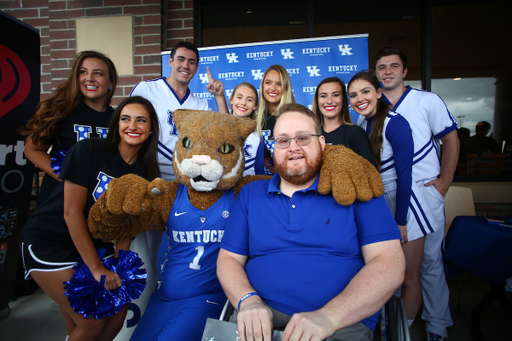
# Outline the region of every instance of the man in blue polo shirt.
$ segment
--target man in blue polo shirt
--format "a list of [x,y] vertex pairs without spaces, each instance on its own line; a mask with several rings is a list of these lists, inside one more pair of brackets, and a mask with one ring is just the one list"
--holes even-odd
[[373,330],[378,319],[378,312],[403,280],[405,266],[398,228],[383,198],[374,198],[367,202],[356,202],[349,206],[340,206],[331,195],[322,195],[317,192],[322,151],[325,145],[318,120],[310,110],[298,104],[287,104],[279,111],[275,128],[275,145],[274,156],[277,172],[271,180],[256,181],[245,186],[240,193],[230,213],[218,259],[218,277],[231,303],[238,308],[237,322],[240,340],[271,340],[271,328],[285,328],[283,340],[322,340],[328,337],[355,340],[373,340]]

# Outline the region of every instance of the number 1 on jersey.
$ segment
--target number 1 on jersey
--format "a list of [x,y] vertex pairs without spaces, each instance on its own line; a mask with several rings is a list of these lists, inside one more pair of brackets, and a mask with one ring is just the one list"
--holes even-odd
[[200,259],[202,256],[204,252],[204,246],[199,246],[195,248],[198,252],[196,256],[194,257],[193,262],[191,262],[188,267],[194,270],[200,270],[201,266],[199,263]]

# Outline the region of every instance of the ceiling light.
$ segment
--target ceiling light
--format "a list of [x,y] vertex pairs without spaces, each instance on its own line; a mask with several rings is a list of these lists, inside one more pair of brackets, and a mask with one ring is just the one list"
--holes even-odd
[[468,101],[473,99],[471,98],[466,98],[467,101],[468,99]]
[[455,80],[461,80],[461,78],[459,77],[455,78],[453,79]]

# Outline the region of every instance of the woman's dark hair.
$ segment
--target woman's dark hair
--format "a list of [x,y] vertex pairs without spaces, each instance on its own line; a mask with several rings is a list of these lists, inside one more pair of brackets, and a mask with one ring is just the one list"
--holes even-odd
[[125,99],[119,104],[112,116],[106,141],[106,148],[110,150],[117,150],[121,139],[119,132],[119,121],[121,113],[125,106],[131,104],[141,104],[149,115],[151,126],[150,131],[151,133],[146,141],[144,142],[139,151],[138,156],[143,156],[143,161],[148,178],[152,180],[160,175],[157,159],[159,133],[160,133],[158,116],[151,102],[144,98],[139,96],[133,96]]
[[330,83],[336,83],[340,85],[342,90],[342,97],[343,101],[341,110],[338,118],[341,125],[346,124],[350,125],[353,124],[349,111],[348,106],[348,100],[346,88],[345,84],[342,80],[337,77],[331,77],[323,79],[318,85],[316,89],[315,94],[313,101],[312,111],[319,117],[322,127],[324,123],[324,117],[320,110],[318,103],[319,89],[323,84]]
[[110,105],[117,83],[117,74],[116,69],[112,61],[105,55],[96,51],[82,51],[76,55],[73,64],[70,75],[66,81],[57,87],[54,95],[49,98],[42,101],[38,104],[35,114],[20,131],[22,135],[31,135],[34,145],[46,144],[50,144],[51,137],[55,134],[58,123],[68,116],[72,111],[84,102],[84,97],[80,89],[79,81],[80,71],[83,61],[88,58],[96,58],[102,60],[107,66],[107,72],[111,86],[105,101],[105,106]]
[[[372,154],[377,164],[377,168],[379,169],[381,160],[380,156],[381,154],[383,138],[382,132],[385,120],[389,111],[388,105],[379,97],[377,104],[377,109],[376,113],[373,117],[373,120],[371,130],[369,137]],[[380,83],[375,75],[366,71],[363,71],[358,73],[352,77],[348,84],[349,94],[350,92],[350,87],[353,82],[360,79],[364,80],[368,82],[375,88],[376,92],[380,92]]]

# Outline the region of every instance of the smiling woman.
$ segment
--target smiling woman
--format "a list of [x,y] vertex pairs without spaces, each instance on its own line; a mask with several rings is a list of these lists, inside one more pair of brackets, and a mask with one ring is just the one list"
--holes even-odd
[[375,166],[376,164],[375,160],[372,155],[367,134],[358,126],[353,124],[349,111],[347,95],[345,83],[337,77],[328,77],[321,81],[316,88],[312,108],[313,113],[318,116],[322,126],[322,134],[325,138],[327,144],[342,145],[349,148],[366,159]]
[[76,55],[69,78],[57,88],[53,96],[39,103],[36,113],[21,130],[21,134],[28,135],[25,145],[25,154],[28,159],[46,173],[41,186],[37,204],[42,204],[48,197],[60,181],[52,165],[52,157],[58,153],[64,154],[67,150],[77,142],[92,137],[106,138],[108,131],[108,125],[114,109],[109,106],[117,85],[117,74],[115,66],[109,58],[101,53],[93,51],[83,51]]
[[285,68],[280,65],[273,65],[268,68],[263,76],[260,88],[260,104],[256,117],[258,134],[262,137],[265,144],[265,157],[264,161],[266,169],[265,170],[268,175],[275,173],[273,161],[274,139],[273,132],[275,124],[275,114],[282,105],[289,103],[295,103],[295,99],[293,95],[292,87],[289,75]]
[[99,250],[105,249],[105,258],[116,256],[119,250],[128,250],[132,239],[117,240],[115,251],[113,244],[92,238],[87,227],[86,218],[91,207],[107,188],[110,180],[128,174],[135,174],[150,180],[160,175],[156,158],[159,128],[157,115],[151,103],[142,97],[135,96],[124,100],[116,110],[111,121],[107,138],[103,140],[87,139],[74,145],[67,154],[59,177],[61,181],[48,199],[38,208],[24,226],[21,235],[23,258],[26,277],[31,276],[37,283],[60,307],[67,326],[67,332],[71,339],[85,338],[89,340],[112,340],[121,329],[126,313],[126,306],[118,313],[112,316],[98,319],[92,318],[86,319],[71,308],[68,298],[64,295],[65,289],[63,283],[69,281],[74,275],[74,266],[80,258],[85,262],[95,280],[99,282],[104,275],[104,289],[112,290],[122,286],[120,277],[103,266]]
[[138,148],[145,142],[151,133],[151,124],[149,114],[146,110],[143,105],[136,103],[132,104],[129,104],[124,107],[120,114],[119,123],[119,132],[121,140],[119,146],[120,151],[125,149]]
[[[246,82],[242,82],[235,87],[229,99],[229,103],[232,108],[232,114],[237,117],[244,118],[254,119],[258,105],[258,94],[256,88],[251,84]],[[245,155],[245,166],[244,175],[264,175],[264,144],[262,143],[257,131],[253,131],[246,140],[244,145]]]

